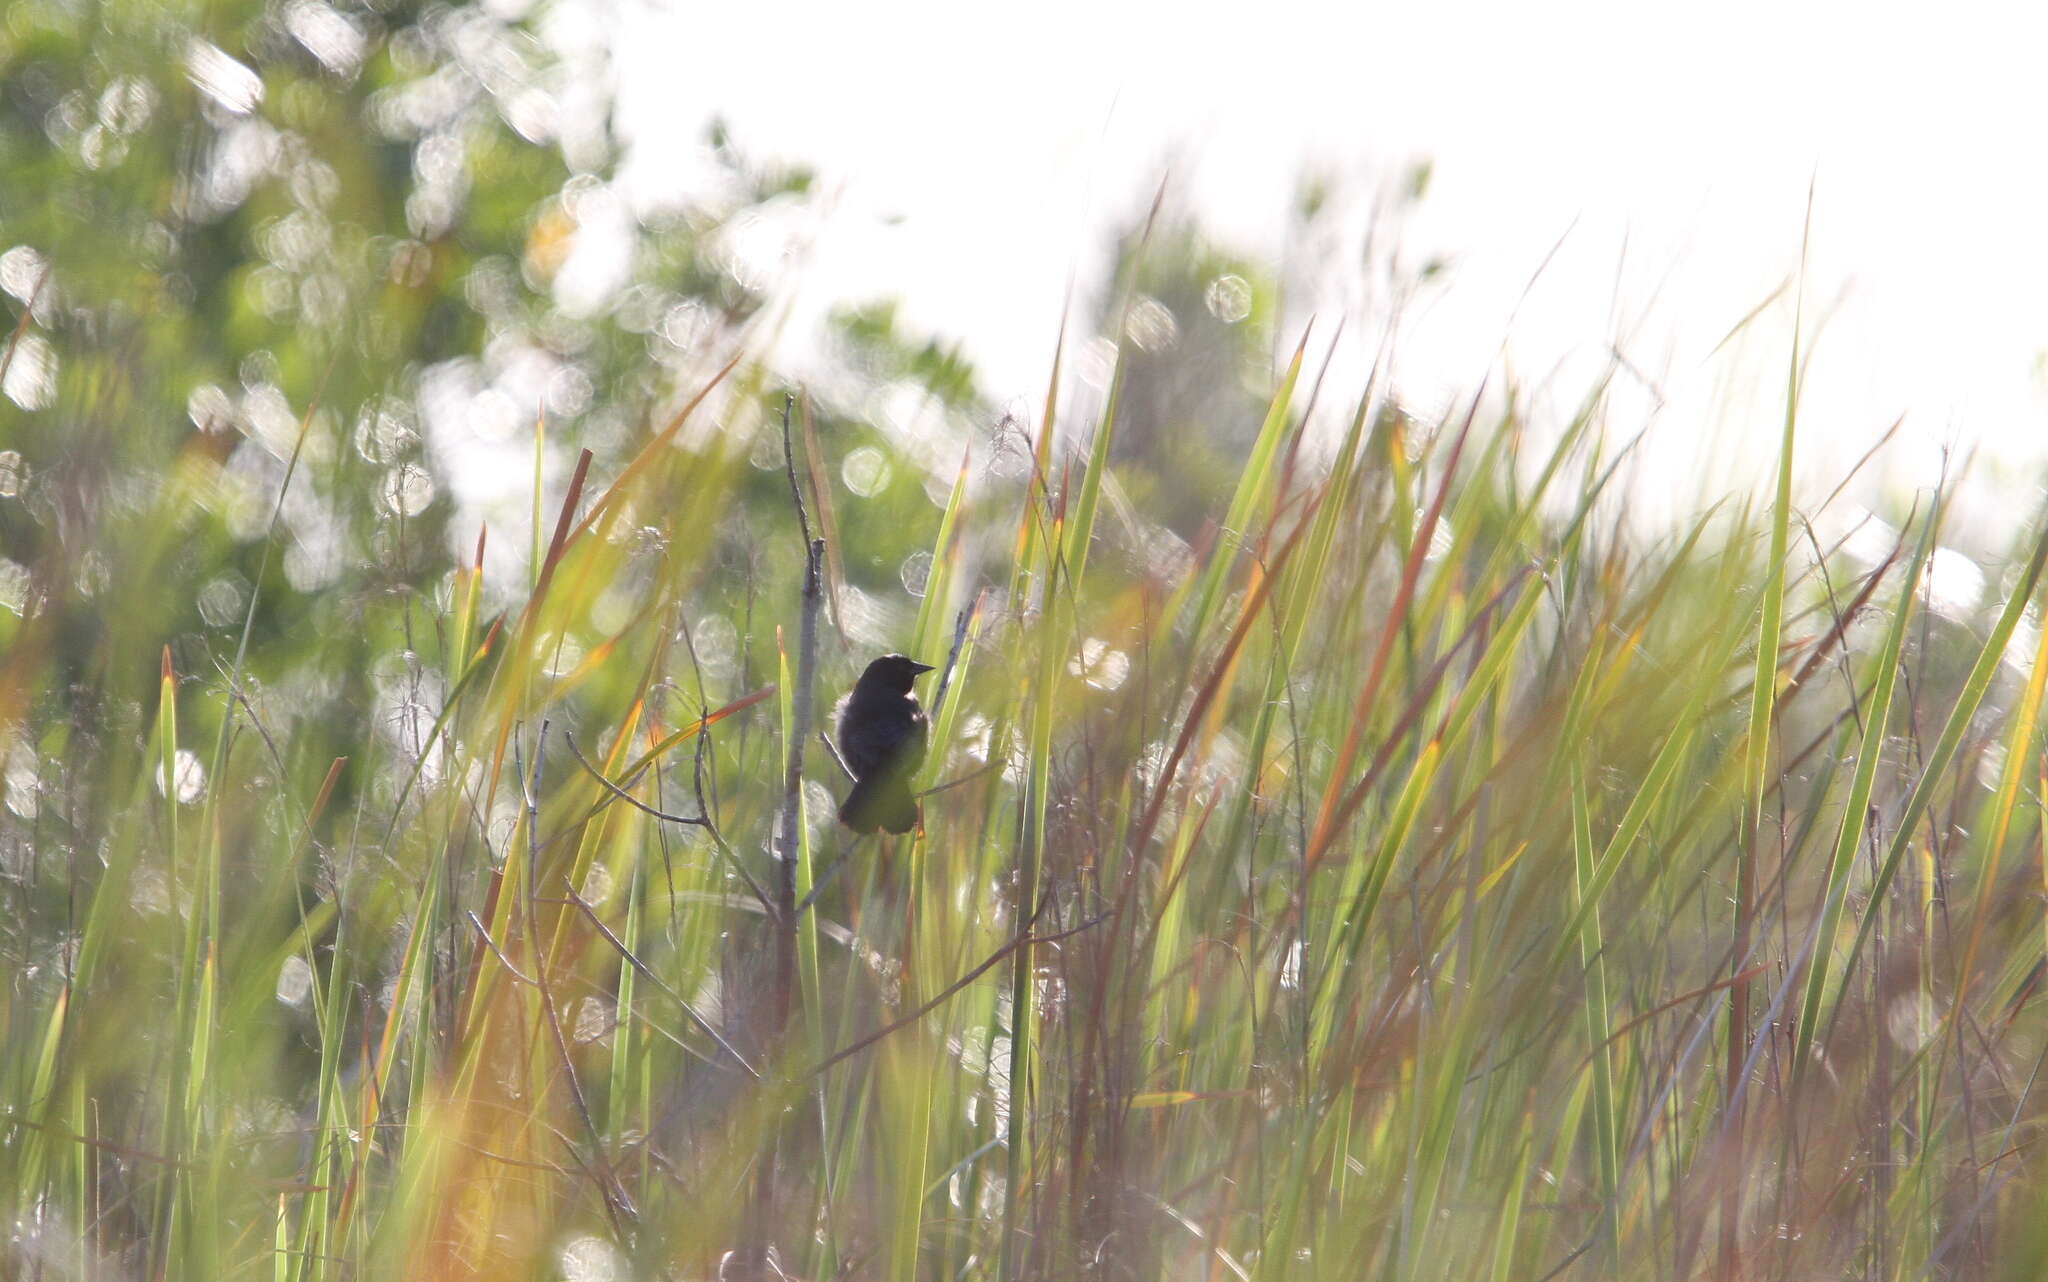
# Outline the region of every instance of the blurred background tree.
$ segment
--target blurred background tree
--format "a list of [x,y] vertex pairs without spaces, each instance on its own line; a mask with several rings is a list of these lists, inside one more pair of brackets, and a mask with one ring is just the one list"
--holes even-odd
[[181,674],[225,672],[239,649],[258,683],[283,683],[294,715],[363,708],[381,656],[424,649],[402,612],[364,612],[367,602],[435,594],[488,521],[496,596],[527,580],[536,470],[557,489],[579,445],[611,461],[674,396],[678,373],[726,359],[764,301],[729,269],[721,237],[752,209],[805,195],[805,172],[750,167],[716,130],[704,144],[724,175],[722,198],[698,207],[635,217],[609,181],[617,157],[601,46],[559,53],[549,27],[580,11],[473,5],[278,3],[76,6],[31,0],[8,8],[0,33],[0,270],[13,321],[0,414],[0,553],[17,598],[36,597],[46,645],[72,673],[41,698],[146,701],[156,645],[170,636]]

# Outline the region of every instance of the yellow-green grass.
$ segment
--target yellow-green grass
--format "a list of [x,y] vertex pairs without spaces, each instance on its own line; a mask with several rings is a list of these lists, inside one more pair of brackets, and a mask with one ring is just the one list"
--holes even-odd
[[[1928,495],[1880,565],[1800,551],[1792,410],[1769,505],[1723,504],[1668,535],[1631,534],[1597,402],[1538,456],[1521,422],[1460,412],[1424,437],[1365,392],[1326,465],[1298,450],[1303,342],[1282,372],[1236,490],[1184,564],[1144,559],[1108,515],[1119,397],[1082,431],[1048,403],[1022,486],[980,485],[971,455],[924,521],[932,561],[904,648],[944,668],[919,835],[854,839],[808,786],[795,793],[789,922],[774,850],[792,741],[807,785],[843,786],[815,733],[867,655],[837,629],[844,551],[829,487],[845,443],[798,419],[788,458],[828,557],[807,619],[803,534],[787,492],[747,482],[747,431],[783,404],[760,371],[731,364],[614,467],[537,494],[529,593],[487,618],[479,549],[434,596],[344,582],[358,631],[307,640],[289,618],[251,627],[276,577],[259,574],[231,663],[182,663],[149,582],[191,492],[168,484],[103,543],[129,610],[78,664],[51,604],[9,621],[0,715],[44,782],[10,813],[9,947],[24,961],[2,993],[0,1184],[15,1275],[293,1279],[608,1276],[707,1278],[773,1261],[792,1276],[920,1278],[2036,1277],[2048,1263],[2035,1076],[2043,1052],[2040,655],[2024,647],[2048,541],[2016,528],[2004,595],[1979,618],[1932,618],[1920,600],[1945,501]],[[738,661],[704,667],[689,632],[743,574],[752,610]],[[360,666],[398,659],[424,694],[410,736],[385,733]],[[265,723],[290,677],[327,676],[366,696],[343,715]],[[752,557],[736,569],[719,534],[743,514]],[[308,456],[284,484],[339,486]]]

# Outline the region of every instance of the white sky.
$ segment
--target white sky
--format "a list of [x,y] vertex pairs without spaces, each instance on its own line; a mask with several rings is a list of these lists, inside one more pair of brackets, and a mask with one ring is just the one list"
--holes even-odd
[[[1572,230],[1507,335],[1511,367],[1532,383],[1552,372],[1565,403],[1612,336],[1666,398],[1657,426],[1667,472],[1697,487],[1702,448],[1738,479],[1774,444],[1781,411],[1790,302],[1711,360],[1720,337],[1797,268],[1809,179],[1816,184],[1806,315],[1828,314],[1803,408],[1810,482],[1831,478],[1903,412],[1908,431],[1887,460],[1893,484],[1926,483],[1943,441],[1980,448],[2001,491],[2031,509],[2047,475],[2048,113],[2048,11],[2018,5],[1642,4],[1411,3],[1397,6],[1130,4],[677,5],[624,0],[617,58],[630,195],[689,189],[705,172],[695,149],[708,116],[721,113],[749,153],[811,164],[834,195],[831,215],[795,230],[796,346],[830,303],[896,295],[915,329],[963,342],[999,399],[1040,395],[1070,275],[1099,268],[1105,232],[1139,210],[1162,178],[1224,243],[1267,256],[1303,255],[1283,238],[1300,173],[1313,166],[1368,196],[1417,158],[1433,161],[1434,185],[1403,231],[1408,246],[1451,256],[1449,283],[1401,321],[1395,368],[1403,399],[1427,409],[1474,385],[1501,345],[1514,300],[1560,235]],[[1347,313],[1363,362],[1387,317],[1360,311],[1355,248],[1290,297],[1290,327]]]

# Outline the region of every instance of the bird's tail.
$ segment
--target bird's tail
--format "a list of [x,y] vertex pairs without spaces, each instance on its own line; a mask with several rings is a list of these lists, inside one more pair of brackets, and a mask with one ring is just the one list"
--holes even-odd
[[838,813],[840,821],[854,831],[863,833],[881,831],[899,834],[908,833],[919,824],[920,810],[910,790],[908,779],[890,770],[857,780]]

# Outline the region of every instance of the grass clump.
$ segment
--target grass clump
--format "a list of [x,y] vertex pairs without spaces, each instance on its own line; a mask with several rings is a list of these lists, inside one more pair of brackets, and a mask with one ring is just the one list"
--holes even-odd
[[[833,418],[779,429],[770,392],[717,383],[600,479],[584,464],[543,498],[551,531],[526,594],[492,611],[477,548],[430,593],[372,589],[380,568],[280,604],[259,574],[225,633],[273,641],[210,651],[111,621],[82,655],[62,641],[79,588],[39,561],[8,639],[6,1150],[13,1269],[51,1276],[515,1276],[604,1267],[643,1277],[775,1266],[803,1276],[1705,1276],[1991,1276],[2038,1251],[2031,1078],[2041,1048],[2038,769],[2040,536],[2028,534],[1994,614],[1936,618],[1922,598],[1945,495],[1924,504],[1875,563],[1787,539],[1809,512],[1725,507],[1666,537],[1622,537],[1614,462],[1590,418],[1532,458],[1519,423],[1464,415],[1431,431],[1363,399],[1327,467],[1303,461],[1297,353],[1230,497],[1198,548],[1162,559],[1142,511],[1112,505],[1117,396],[1069,454],[1049,405],[1018,484],[981,483],[972,462],[920,524],[930,557],[901,648],[941,662],[923,834],[878,845],[830,826],[838,767],[806,737],[793,793],[780,766],[868,656],[837,468],[858,437]],[[790,442],[781,494],[746,483],[754,419]],[[120,593],[171,547],[102,553]],[[791,482],[826,548],[809,597]],[[273,504],[337,465],[298,453]],[[348,632],[305,640],[348,597]]]

